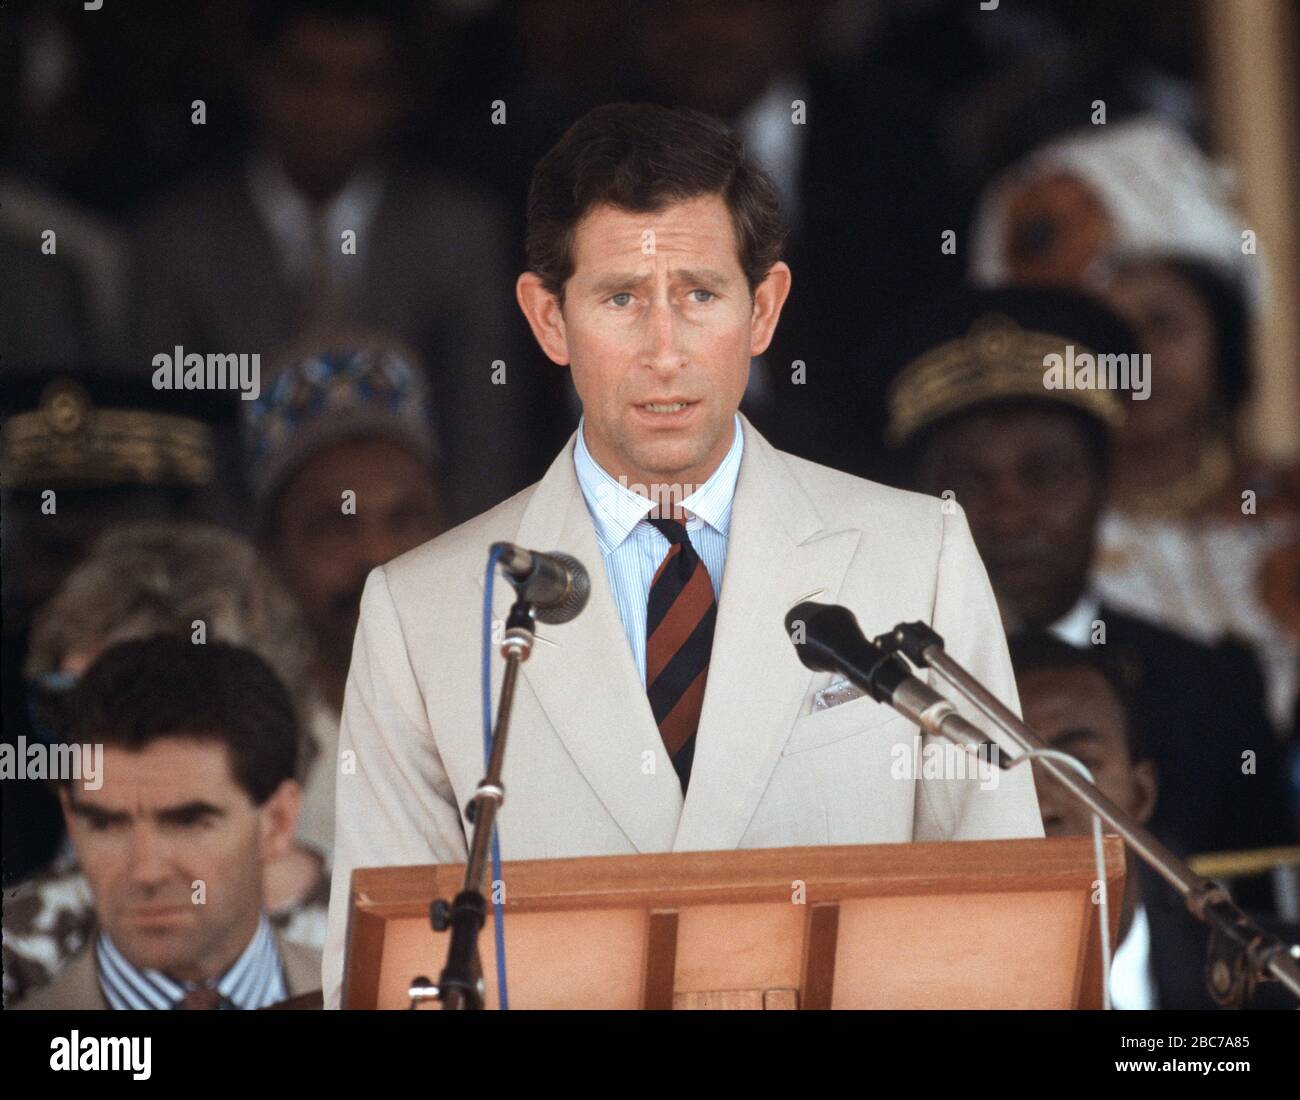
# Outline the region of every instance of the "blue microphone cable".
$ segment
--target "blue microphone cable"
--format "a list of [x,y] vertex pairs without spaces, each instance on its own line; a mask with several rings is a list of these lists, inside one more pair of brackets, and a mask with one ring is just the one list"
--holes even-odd
[[[492,748],[490,656],[492,651],[492,618],[495,571],[501,554],[500,547],[494,546],[490,552],[487,568],[483,609],[482,684],[482,707],[485,772],[489,764]],[[499,1009],[508,1010],[508,992],[506,975],[503,902],[497,897],[496,883],[501,882],[501,862],[498,830],[494,819],[491,852],[492,874],[492,889]]]

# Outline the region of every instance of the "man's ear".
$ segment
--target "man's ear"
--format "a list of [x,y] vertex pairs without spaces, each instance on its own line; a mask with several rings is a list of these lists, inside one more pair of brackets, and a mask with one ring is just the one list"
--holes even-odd
[[272,793],[259,809],[263,862],[268,862],[289,852],[294,847],[294,836],[300,809],[302,796],[301,788],[296,780],[287,779]]
[[525,272],[519,276],[516,285],[516,295],[517,301],[528,322],[536,340],[547,356],[558,365],[567,366],[570,360],[563,314],[558,298],[544,287],[541,278],[533,272]]
[[755,289],[753,311],[751,321],[751,356],[761,355],[769,346],[777,325],[781,310],[791,289],[792,274],[787,264],[779,260],[769,270],[762,283]]
[[1135,798],[1131,812],[1134,819],[1143,825],[1148,823],[1154,812],[1158,794],[1158,775],[1154,762],[1150,760],[1134,762],[1131,768]]

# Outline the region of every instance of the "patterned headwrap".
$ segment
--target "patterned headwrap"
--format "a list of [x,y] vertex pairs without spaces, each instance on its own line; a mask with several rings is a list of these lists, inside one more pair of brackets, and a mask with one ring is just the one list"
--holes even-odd
[[334,444],[361,439],[388,439],[409,449],[423,461],[435,461],[437,450],[423,369],[413,353],[389,340],[344,338],[288,356],[256,400],[242,407],[242,434],[247,477],[258,507],[265,505],[286,480],[311,454]]

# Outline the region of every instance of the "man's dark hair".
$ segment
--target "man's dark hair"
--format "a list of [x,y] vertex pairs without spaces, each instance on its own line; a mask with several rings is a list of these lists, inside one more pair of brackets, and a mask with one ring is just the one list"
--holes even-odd
[[299,742],[296,715],[288,691],[268,665],[254,652],[217,641],[196,645],[186,637],[160,636],[120,643],[100,655],[69,694],[60,733],[70,743],[96,743],[139,752],[159,739],[180,736],[221,743],[227,748],[232,776],[256,806],[264,803],[283,781],[294,777]]
[[1011,635],[1008,643],[1013,670],[1017,681],[1031,672],[1089,670],[1099,673],[1117,698],[1125,717],[1124,736],[1131,761],[1137,763],[1151,758],[1146,731],[1147,722],[1135,691],[1134,678],[1121,662],[1112,657],[1100,646],[1077,647],[1067,643],[1045,630],[1027,630]]
[[723,198],[731,213],[740,263],[752,294],[780,257],[786,236],[777,189],[765,173],[746,157],[741,141],[719,120],[702,112],[643,104],[616,103],[595,108],[573,124],[539,162],[532,177],[527,204],[527,263],[546,289],[563,301],[563,287],[574,270],[573,239],[577,224],[592,208],[606,204],[633,213],[658,213],[670,204],[712,194]]

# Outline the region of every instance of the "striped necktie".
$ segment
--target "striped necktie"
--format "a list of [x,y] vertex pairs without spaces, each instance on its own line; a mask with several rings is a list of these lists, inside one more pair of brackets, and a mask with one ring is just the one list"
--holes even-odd
[[656,723],[684,792],[687,788],[706,683],[716,617],[716,605],[710,575],[689,540],[683,523],[673,519],[647,518],[670,542],[669,550],[656,571],[649,592],[647,617],[646,676],[647,692]]

